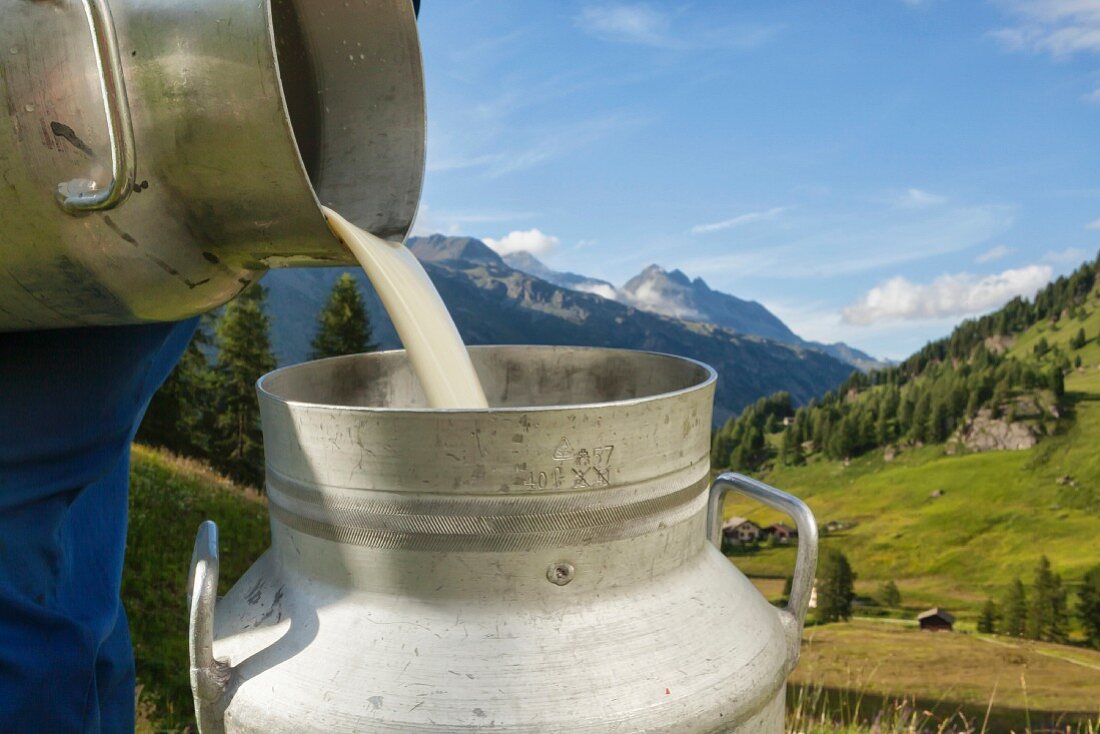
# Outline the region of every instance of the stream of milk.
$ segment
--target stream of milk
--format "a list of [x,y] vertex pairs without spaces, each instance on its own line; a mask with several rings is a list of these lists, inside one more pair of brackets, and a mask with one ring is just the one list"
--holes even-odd
[[486,408],[488,403],[466,348],[450,314],[423,267],[409,249],[402,244],[394,244],[377,237],[347,221],[332,209],[324,208],[330,229],[350,250],[365,270],[393,323],[431,407],[438,408]]

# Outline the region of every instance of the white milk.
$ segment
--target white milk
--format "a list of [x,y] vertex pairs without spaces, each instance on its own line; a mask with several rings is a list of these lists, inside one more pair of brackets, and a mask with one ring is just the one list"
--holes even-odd
[[355,226],[330,209],[324,209],[330,229],[350,250],[361,264],[379,296],[395,327],[431,407],[438,408],[487,408],[487,401],[462,339],[445,305],[421,264],[403,244],[390,243]]

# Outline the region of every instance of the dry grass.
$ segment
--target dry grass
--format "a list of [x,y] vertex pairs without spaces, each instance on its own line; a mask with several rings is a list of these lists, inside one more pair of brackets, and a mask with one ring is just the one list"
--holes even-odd
[[830,708],[843,713],[846,697],[858,696],[865,711],[897,714],[898,701],[928,712],[941,722],[961,714],[980,720],[987,708],[999,727],[1017,724],[1026,729],[1029,718],[1035,727],[1060,722],[1077,726],[1100,718],[1100,652],[993,636],[956,633],[930,633],[902,625],[859,621],[808,628],[804,635],[802,658],[791,682],[811,689],[848,692],[831,697]]

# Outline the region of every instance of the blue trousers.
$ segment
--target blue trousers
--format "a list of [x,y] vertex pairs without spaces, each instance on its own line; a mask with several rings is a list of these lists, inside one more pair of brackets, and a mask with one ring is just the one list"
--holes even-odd
[[126,617],[119,596],[126,535],[130,443],[150,399],[182,354],[195,328],[196,320],[172,324],[0,334],[0,732],[134,732],[134,664]]

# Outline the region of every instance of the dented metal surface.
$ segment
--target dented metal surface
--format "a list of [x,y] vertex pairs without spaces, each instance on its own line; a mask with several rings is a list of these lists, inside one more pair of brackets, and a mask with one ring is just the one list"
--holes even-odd
[[0,208],[5,214],[0,240],[0,331],[181,319],[221,305],[272,267],[353,262],[325,225],[318,203],[331,206],[358,225],[388,240],[402,240],[415,217],[424,161],[424,92],[415,18],[409,0],[262,0],[255,2],[148,0],[0,0]]
[[318,361],[277,371],[260,380],[273,546],[215,607],[212,664],[231,670],[221,697],[196,696],[204,732],[454,732],[675,734],[782,731],[785,679],[796,661],[802,611],[773,608],[708,540],[709,450],[714,373],[703,365],[677,357],[615,350],[542,347],[482,347],[470,351],[493,408],[480,411],[430,411],[401,351]]

